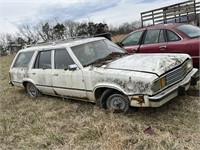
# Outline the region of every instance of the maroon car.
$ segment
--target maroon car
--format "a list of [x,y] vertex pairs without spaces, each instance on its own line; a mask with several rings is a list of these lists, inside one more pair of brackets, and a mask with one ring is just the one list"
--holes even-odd
[[123,47],[128,53],[186,53],[190,55],[193,59],[194,68],[195,67],[199,68],[199,59],[200,37],[200,28],[189,24],[166,24],[162,25],[157,25],[144,28],[132,32],[121,41],[120,43]]

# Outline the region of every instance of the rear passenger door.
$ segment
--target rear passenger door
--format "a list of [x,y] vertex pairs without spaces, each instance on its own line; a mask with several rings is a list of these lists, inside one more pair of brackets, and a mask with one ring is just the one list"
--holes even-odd
[[161,53],[166,52],[167,45],[166,38],[165,34],[163,29],[150,29],[146,31],[144,38],[142,42],[142,45],[140,47],[140,53]]
[[173,31],[170,30],[166,30],[167,41],[168,43],[166,50],[166,52],[173,53],[187,53],[189,54],[191,49],[191,45],[190,44],[186,44],[186,42],[182,40],[182,39],[178,34]]
[[64,48],[62,49],[58,49],[54,50],[54,68],[52,72],[52,75],[53,89],[56,95],[83,99],[87,99],[86,93],[85,86],[81,69],[78,68],[78,67],[73,70],[69,69],[69,65],[75,65],[74,61],[73,60],[66,49]]
[[46,51],[39,51],[34,64],[31,70],[30,71],[30,77],[33,81],[39,90],[44,93],[49,94],[53,94],[52,81],[52,61],[51,63],[52,51],[50,50]]

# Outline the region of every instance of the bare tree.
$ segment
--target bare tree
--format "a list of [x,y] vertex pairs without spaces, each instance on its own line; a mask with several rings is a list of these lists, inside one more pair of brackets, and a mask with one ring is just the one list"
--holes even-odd
[[7,45],[7,35],[5,34],[0,34],[0,45],[5,46]]
[[141,27],[141,21],[136,21],[132,22],[128,22],[124,23],[117,27],[118,26],[113,27],[111,24],[110,27],[109,27],[112,34],[114,35],[127,34],[133,31],[134,30],[135,30]]
[[54,40],[53,31],[54,33],[53,29],[53,25],[54,27],[53,23],[50,22],[52,21],[42,21],[39,23],[34,27],[36,34],[39,38],[40,39],[45,42],[53,41]]
[[43,41],[47,41],[47,39],[43,32],[42,27],[44,26],[43,23],[44,22],[41,22],[35,26],[34,25],[34,29],[38,37]]
[[80,24],[81,23],[70,20],[66,20],[64,23],[65,29],[65,33],[64,34],[66,38],[69,37],[73,37],[78,35],[78,29],[80,25]]
[[18,37],[19,37],[23,38],[23,41],[27,44],[29,45],[30,44],[36,43],[39,39],[39,38],[35,32],[34,28],[29,25],[25,25],[25,24],[23,25],[18,27],[18,34],[17,32]]
[[5,34],[0,34],[0,56],[2,56],[5,50],[5,46],[6,47],[8,42],[7,41],[7,37],[6,39],[7,35]]

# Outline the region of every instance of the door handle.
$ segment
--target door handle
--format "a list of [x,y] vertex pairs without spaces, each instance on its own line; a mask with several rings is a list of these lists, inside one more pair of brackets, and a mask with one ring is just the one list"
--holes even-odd
[[166,49],[168,47],[166,46],[160,46],[159,49]]
[[139,49],[137,48],[132,48],[131,51],[137,51]]
[[58,76],[58,74],[53,74],[53,76]]

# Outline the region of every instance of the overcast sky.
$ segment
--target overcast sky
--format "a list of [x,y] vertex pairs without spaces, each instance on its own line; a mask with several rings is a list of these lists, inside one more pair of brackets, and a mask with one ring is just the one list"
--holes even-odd
[[15,33],[17,30],[17,26],[24,24],[29,24],[34,25],[43,20],[49,20],[53,18],[57,18],[61,21],[62,20],[69,20],[67,19],[78,21],[92,21],[97,23],[102,22],[116,26],[121,24],[127,22],[135,21],[140,19],[140,13],[146,11],[185,1],[186,0],[0,0],[0,33]]

